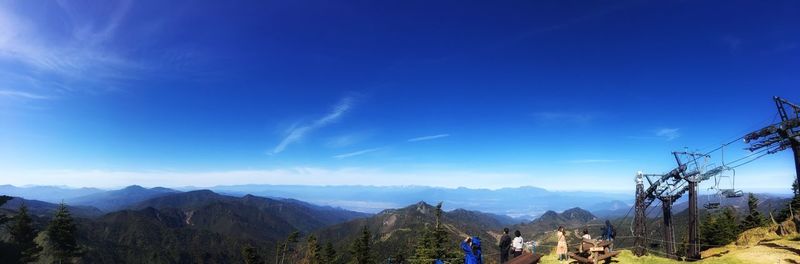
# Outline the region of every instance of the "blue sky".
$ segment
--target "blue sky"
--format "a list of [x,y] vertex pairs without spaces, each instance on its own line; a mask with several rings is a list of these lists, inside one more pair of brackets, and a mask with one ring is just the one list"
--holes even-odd
[[[664,172],[675,166],[670,151],[710,149],[776,120],[772,95],[800,102],[800,3],[796,1],[510,1],[506,2],[458,1],[245,1],[229,4],[189,1],[3,1],[0,5],[0,183],[112,187],[133,184],[171,186],[259,183],[284,184],[316,184],[422,185],[492,188],[530,185],[559,190],[632,190],[635,171]],[[794,176],[790,151],[767,156],[737,171],[737,184],[746,188],[786,190]],[[730,159],[746,155],[742,142],[725,149]]]

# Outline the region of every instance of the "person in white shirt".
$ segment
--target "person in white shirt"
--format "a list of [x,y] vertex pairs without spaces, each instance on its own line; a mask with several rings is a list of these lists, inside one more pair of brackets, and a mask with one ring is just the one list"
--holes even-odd
[[[588,229],[583,229],[583,235],[580,237],[584,240],[591,240],[591,236],[589,234]],[[588,249],[584,248],[584,244],[582,241],[580,244],[580,250],[582,253],[585,249],[586,250]]]
[[521,255],[523,251],[523,246],[524,242],[520,232],[519,230],[516,230],[514,234],[515,234],[515,238],[512,241],[512,258],[514,258]]
[[588,229],[584,229],[583,231],[583,235],[582,238],[584,239],[591,240],[591,236],[589,234]]

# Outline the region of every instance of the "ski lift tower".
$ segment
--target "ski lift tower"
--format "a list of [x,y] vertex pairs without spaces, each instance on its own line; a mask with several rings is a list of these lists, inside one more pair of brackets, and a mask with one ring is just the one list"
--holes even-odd
[[646,225],[646,220],[645,211],[648,205],[645,205],[646,197],[644,190],[644,176],[643,172],[639,171],[636,177],[636,186],[635,215],[634,239],[634,247],[633,251],[636,256],[642,256],[646,253],[644,247],[645,243]]
[[[671,210],[672,202],[680,196],[675,197],[667,191],[671,188],[674,189],[675,184],[681,180],[682,173],[686,170],[686,166],[682,165],[665,174],[645,174],[638,171],[636,180],[637,188],[634,221],[635,227],[634,226],[635,248],[634,253],[638,256],[644,255],[646,235],[646,209],[657,199],[662,201],[667,200],[667,205],[662,205],[662,209],[664,213],[664,223],[665,229],[671,229]],[[664,234],[665,241],[671,241],[671,231],[669,238],[666,232]],[[649,185],[647,189],[643,189],[644,183],[645,178]],[[672,243],[667,242],[667,245],[675,244],[673,240]]]
[[[704,161],[702,166],[699,164],[698,159],[703,159],[710,158],[710,155],[683,151],[685,152],[672,152],[679,167],[680,166],[685,166],[689,164],[693,165],[692,171],[683,173],[682,174],[683,179],[688,183],[685,189],[689,191],[688,211],[689,215],[688,232],[688,245],[686,253],[687,258],[691,260],[695,260],[700,258],[700,252],[698,236],[699,231],[698,218],[698,184],[703,180],[708,179],[708,175],[702,175],[705,165]],[[687,162],[685,163],[681,160],[681,156],[687,156]]]
[[[790,148],[793,150],[796,173],[795,183],[800,187],[800,106],[792,103],[777,96],[773,98],[782,122],[774,124],[745,135],[744,141],[751,145],[747,149],[751,151],[767,148],[773,148],[766,153],[771,154]],[[792,110],[793,115],[787,114],[787,108]]]

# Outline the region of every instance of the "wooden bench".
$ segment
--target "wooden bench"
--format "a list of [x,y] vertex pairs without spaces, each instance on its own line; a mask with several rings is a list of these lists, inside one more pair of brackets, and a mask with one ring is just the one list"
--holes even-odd
[[524,252],[523,254],[508,261],[507,264],[530,264],[539,263],[540,259],[543,258],[541,254],[532,253],[528,252]]
[[610,241],[605,241],[591,240],[583,239],[577,249],[578,253],[571,252],[567,254],[571,258],[581,263],[589,263],[596,264],[602,261],[610,262],[611,258],[616,256],[621,252],[617,251],[611,251],[609,247],[614,243]]

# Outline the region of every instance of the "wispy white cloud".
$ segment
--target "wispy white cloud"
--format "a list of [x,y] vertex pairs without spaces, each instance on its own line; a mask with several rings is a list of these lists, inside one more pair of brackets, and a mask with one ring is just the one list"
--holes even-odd
[[550,112],[547,111],[543,112],[537,112],[532,114],[533,117],[537,119],[537,121],[542,122],[551,123],[555,122],[566,123],[573,123],[584,124],[588,123],[597,118],[597,114],[583,113],[557,112]]
[[274,147],[270,154],[277,154],[283,152],[289,145],[303,139],[308,134],[315,130],[336,122],[346,113],[350,110],[354,101],[354,97],[350,96],[346,96],[337,103],[329,113],[318,119],[308,124],[295,126],[290,129],[285,137],[278,145]]
[[372,148],[370,149],[366,149],[358,151],[342,154],[336,155],[332,158],[341,159],[352,157],[362,155],[369,153],[375,152],[380,150],[383,148]]
[[448,134],[439,134],[435,135],[425,136],[413,138],[407,140],[407,142],[415,142],[422,141],[433,140],[447,137],[451,136]]
[[372,132],[366,131],[362,131],[360,132],[356,132],[345,134],[340,135],[328,138],[325,143],[325,147],[332,148],[340,148],[352,146],[358,143],[363,141],[372,136]]
[[21,91],[9,90],[0,90],[0,97],[5,97],[18,98],[27,99],[40,100],[51,99],[51,97]]
[[662,128],[655,131],[655,135],[658,137],[665,139],[668,141],[670,141],[680,137],[679,128]]
[[607,159],[578,159],[576,160],[571,160],[567,161],[568,163],[577,164],[584,164],[603,163],[611,163],[618,162],[621,160]]
[[18,83],[18,85],[37,89],[41,91],[91,89],[115,89],[116,85],[108,83],[113,80],[131,79],[131,70],[143,68],[123,56],[109,45],[121,23],[130,9],[131,1],[117,1],[109,4],[107,16],[101,17],[87,15],[84,9],[75,8],[70,1],[59,1],[57,6],[50,6],[48,11],[58,15],[63,15],[67,18],[64,24],[65,31],[54,31],[49,24],[53,21],[34,16],[39,14],[18,12],[23,9],[14,8],[14,2],[0,3],[0,61],[11,63],[3,71],[11,71],[23,75],[36,75],[32,82]]

